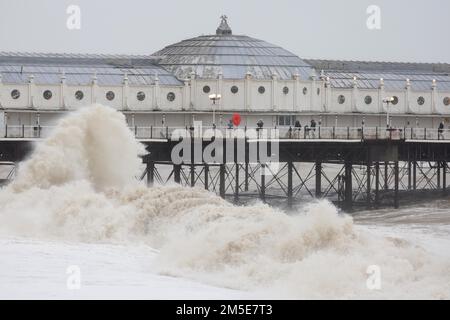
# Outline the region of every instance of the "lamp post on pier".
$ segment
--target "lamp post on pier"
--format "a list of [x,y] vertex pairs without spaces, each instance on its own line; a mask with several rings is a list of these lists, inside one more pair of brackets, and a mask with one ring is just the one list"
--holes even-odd
[[221,94],[211,94],[210,96],[209,94],[209,98],[212,102],[213,118],[213,127],[216,128],[215,116],[215,112],[216,102],[218,102],[221,98]]
[[384,99],[383,102],[386,103],[387,107],[386,108],[386,121],[387,127],[389,130],[390,126],[390,120],[389,109],[389,105],[394,101],[394,97],[388,97]]

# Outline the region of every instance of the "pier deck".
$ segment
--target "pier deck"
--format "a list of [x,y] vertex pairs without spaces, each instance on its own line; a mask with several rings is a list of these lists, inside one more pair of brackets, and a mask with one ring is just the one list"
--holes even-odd
[[[150,185],[156,182],[162,184],[174,182],[189,186],[200,186],[217,193],[221,196],[237,202],[248,196],[257,196],[264,201],[274,198],[285,199],[288,206],[307,197],[326,198],[349,210],[356,208],[374,208],[382,206],[392,206],[398,208],[402,198],[414,197],[418,194],[432,193],[441,196],[447,196],[447,187],[448,163],[450,159],[450,136],[431,129],[419,129],[414,132],[406,129],[386,130],[379,129],[371,130],[377,134],[364,134],[364,129],[335,128],[332,132],[347,132],[347,137],[331,136],[318,133],[312,138],[303,133],[294,135],[287,132],[276,138],[259,137],[225,138],[219,140],[216,136],[196,139],[194,135],[172,140],[171,132],[167,128],[158,131],[165,132],[165,136],[158,135],[145,137],[136,135],[137,140],[146,145],[149,153],[142,158],[147,167],[141,177]],[[16,162],[22,160],[42,138],[38,137],[8,137],[0,138],[0,161],[11,161]],[[187,143],[191,158],[175,163],[172,158],[172,149],[183,140]],[[212,142],[216,143],[218,157],[212,162],[204,159],[203,153]],[[242,146],[245,153],[243,158],[233,153],[230,160],[230,149],[239,150],[238,144]],[[261,157],[259,149],[264,147],[265,156]],[[254,150],[258,150],[256,158],[252,158],[251,154]],[[277,161],[267,161],[266,156]],[[164,177],[162,171],[169,173]],[[200,149],[200,158],[196,153]],[[135,128],[134,132],[138,133],[139,129]]]

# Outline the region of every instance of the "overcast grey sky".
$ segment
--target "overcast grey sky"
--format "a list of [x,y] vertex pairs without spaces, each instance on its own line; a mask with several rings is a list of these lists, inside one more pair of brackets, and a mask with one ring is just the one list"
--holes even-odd
[[[215,33],[220,14],[227,14],[234,34],[244,34],[279,45],[304,58],[432,62],[450,62],[450,0],[297,0],[111,0],[0,0],[0,51],[72,52],[97,53],[150,54],[169,44],[198,35]],[[381,30],[370,30],[366,27],[367,7],[372,4],[381,7]],[[67,17],[66,8],[72,4],[78,5],[81,10],[81,30],[69,30],[66,26]]]

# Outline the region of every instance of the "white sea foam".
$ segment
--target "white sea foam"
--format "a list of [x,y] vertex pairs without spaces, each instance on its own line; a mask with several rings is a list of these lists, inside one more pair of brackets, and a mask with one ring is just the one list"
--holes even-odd
[[[157,269],[164,274],[186,277],[221,286],[260,292],[266,297],[303,298],[450,298],[450,264],[447,258],[432,254],[409,242],[374,234],[373,229],[354,225],[351,217],[339,214],[334,206],[326,201],[313,202],[297,213],[288,215],[264,204],[249,206],[235,206],[211,193],[201,189],[172,186],[148,188],[135,180],[140,164],[139,154],[143,152],[143,147],[136,142],[127,127],[123,115],[110,108],[96,105],[73,114],[62,120],[49,139],[39,144],[31,157],[20,166],[16,181],[0,191],[0,234],[89,242],[145,243],[159,250]],[[370,290],[366,287],[367,269],[371,264],[381,267],[381,290]]]
[[66,117],[62,119],[50,137],[43,143],[39,144],[32,157],[20,166],[20,172],[12,187],[18,191],[33,187],[46,188],[79,180],[87,180],[97,189],[101,189],[113,187],[118,187],[131,182],[135,174],[137,174],[140,161],[136,154],[144,152],[144,148],[135,141],[132,134],[125,124],[125,116],[111,108],[104,107],[100,105],[94,105]]

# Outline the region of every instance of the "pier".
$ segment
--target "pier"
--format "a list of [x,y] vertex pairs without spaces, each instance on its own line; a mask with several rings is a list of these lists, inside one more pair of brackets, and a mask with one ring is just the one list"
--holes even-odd
[[[194,128],[185,128],[193,136],[181,138],[172,136],[175,128],[134,127],[130,129],[141,143],[145,144],[149,153],[142,157],[146,167],[140,178],[145,180],[149,186],[156,184],[178,183],[185,186],[199,186],[237,203],[249,198],[259,197],[263,201],[280,201],[288,207],[310,198],[326,198],[348,211],[384,207],[398,208],[402,203],[431,196],[439,198],[447,195],[448,184],[447,179],[450,154],[450,131],[422,128],[360,128],[340,127],[309,129],[277,128],[277,137],[231,138],[226,134],[235,129],[214,128],[214,135],[194,140]],[[51,128],[8,128],[4,137],[0,139],[0,161],[16,162],[23,159]],[[179,163],[173,163],[172,149],[184,139],[188,139],[190,148],[190,158]],[[203,153],[208,145],[215,141],[217,136],[223,136],[214,162],[206,161],[203,156],[194,156],[199,149]],[[259,156],[255,159],[250,156],[251,151],[266,148],[267,155],[277,159],[277,163],[268,163]],[[237,151],[239,145],[244,147],[245,157],[239,157],[236,151],[230,159],[230,145]],[[277,150],[271,150],[269,142],[276,142]]]

